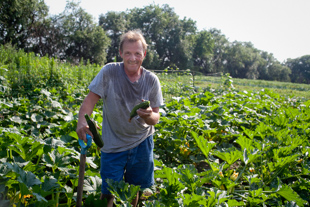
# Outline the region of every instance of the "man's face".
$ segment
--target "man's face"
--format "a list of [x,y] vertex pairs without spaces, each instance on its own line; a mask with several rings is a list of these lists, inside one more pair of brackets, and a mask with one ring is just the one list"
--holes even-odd
[[141,66],[146,54],[146,51],[143,50],[143,46],[141,41],[133,42],[129,42],[127,41],[123,43],[123,48],[121,52],[120,50],[120,55],[123,59],[125,71],[132,74],[138,72]]

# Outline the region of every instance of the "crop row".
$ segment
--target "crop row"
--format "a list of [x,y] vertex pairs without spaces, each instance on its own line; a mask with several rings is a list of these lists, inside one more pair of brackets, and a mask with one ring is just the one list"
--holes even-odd
[[[238,91],[233,88],[232,81],[228,75],[218,89],[207,88],[198,90],[190,85],[182,85],[177,97],[170,96],[162,110],[161,120],[156,126],[156,132],[154,137],[156,165],[155,177],[156,185],[151,189],[141,189],[137,186],[131,186],[123,182],[116,183],[109,180],[111,189],[116,196],[118,205],[127,205],[137,191],[152,191],[152,195],[146,196],[139,204],[147,206],[290,206],[305,206],[309,204],[310,192],[309,171],[310,101],[306,101],[284,97],[267,90],[254,92]],[[6,95],[0,91],[1,98],[0,105],[0,206],[18,205],[25,206],[74,206],[78,179],[80,149],[75,131],[77,120],[77,111],[87,91],[84,87],[63,84],[62,89],[52,87],[48,89],[38,88],[16,97]],[[105,205],[99,199],[101,181],[99,171],[99,150],[93,145],[88,151],[83,200],[85,206],[100,206]],[[99,124],[102,120],[100,104],[94,110],[93,117]],[[162,83],[164,92],[169,90],[169,83]]]

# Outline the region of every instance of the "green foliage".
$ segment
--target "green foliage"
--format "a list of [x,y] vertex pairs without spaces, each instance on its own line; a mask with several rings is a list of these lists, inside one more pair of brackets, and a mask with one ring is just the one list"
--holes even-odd
[[169,5],[165,4],[161,6],[153,4],[148,5],[143,8],[135,8],[121,12],[110,11],[100,16],[98,24],[93,22],[93,17],[80,7],[79,3],[68,1],[64,11],[56,15],[48,15],[48,9],[43,0],[2,0],[0,4],[1,8],[0,13],[0,45],[11,44],[28,52],[33,52],[41,57],[47,56],[66,61],[76,65],[89,63],[102,65],[107,62],[122,61],[119,52],[119,37],[126,31],[134,29],[140,29],[144,35],[148,44],[148,49],[144,64],[145,68],[160,70],[168,67],[175,66],[183,70],[189,69],[204,74],[228,73],[234,78],[282,81],[298,83],[309,83],[309,59],[307,55],[281,63],[273,57],[273,54],[256,49],[251,42],[229,42],[219,29],[214,29],[198,31],[195,20],[185,18],[181,19]]
[[[214,90],[211,97],[208,92],[197,94],[171,102],[165,106],[166,115],[157,126],[155,146],[155,152],[163,163],[172,167],[177,166],[187,162],[195,165],[200,170],[204,160],[203,169],[205,173],[212,172],[219,176],[211,181],[214,187],[225,191],[225,197],[222,193],[222,199],[215,202],[237,202],[234,206],[245,205],[241,203],[237,204],[239,199],[244,199],[250,205],[259,206],[263,204],[268,205],[283,205],[285,200],[296,203],[300,206],[306,205],[309,201],[309,190],[305,195],[305,191],[293,190],[295,180],[308,178],[307,174],[301,173],[303,167],[299,163],[309,159],[309,153],[304,154],[301,150],[300,145],[308,151],[309,145],[307,132],[300,130],[299,124],[302,119],[296,119],[304,110],[309,111],[308,103],[293,106],[285,98],[266,90],[250,94],[233,90],[226,88],[226,90]],[[215,191],[207,192],[217,200]],[[230,195],[236,198],[240,196],[236,201],[230,201],[231,197],[226,195]],[[177,176],[170,170],[167,174]],[[205,160],[201,158],[201,152],[205,156]],[[229,76],[223,83],[229,82]],[[188,200],[191,196],[185,195]],[[172,160],[173,154],[177,154]],[[307,189],[308,184],[303,187]]]
[[129,21],[127,18],[127,14],[124,12],[116,12],[110,11],[103,15],[100,15],[99,20],[99,26],[101,26],[107,34],[111,41],[111,44],[108,51],[107,58],[107,62],[110,62],[121,61],[121,58],[119,54],[119,49],[120,35],[127,31]]
[[[219,86],[202,88],[194,87],[194,79],[191,73],[183,74],[173,67],[174,74],[169,74],[159,74],[166,102],[154,135],[155,173],[156,182],[152,189],[152,195],[144,196],[143,205],[150,206],[307,206],[310,200],[309,165],[310,148],[309,143],[309,125],[310,100],[277,94],[270,90],[238,91],[236,86],[238,81],[232,78],[227,74],[217,79]],[[10,52],[5,52],[4,45],[0,51],[1,61],[1,80],[0,85],[6,92],[0,92],[0,205],[41,206],[75,206],[80,149],[76,132],[77,112],[87,92],[86,86],[100,68],[90,65],[75,67],[60,63],[57,59],[39,58],[31,54],[26,54],[21,51],[17,52],[11,48]],[[107,202],[99,200],[101,181],[99,171],[100,153],[94,143],[88,151],[84,184],[83,201],[85,206],[104,206]],[[146,190],[123,182],[108,181],[116,199],[116,206],[128,205],[137,192]],[[100,104],[94,109],[93,117],[99,124],[102,120]],[[38,74],[31,85],[23,84],[28,89],[18,88],[18,82],[33,81],[31,76],[35,70]],[[203,78],[195,76],[195,82]]]
[[43,1],[33,0],[1,0],[0,5],[0,20],[1,24],[0,31],[0,44],[6,44],[10,43],[17,46],[19,48],[27,49],[31,43],[26,39],[30,36],[34,29],[36,24],[41,21],[46,17],[48,12],[48,8]]
[[60,13],[61,18],[60,22],[62,26],[63,31],[62,36],[64,43],[62,46],[61,51],[65,51],[65,56],[63,58],[71,61],[76,64],[80,63],[84,64],[83,60],[89,60],[91,63],[104,64],[106,60],[106,51],[110,45],[110,41],[102,28],[93,23],[93,19],[91,15],[86,12],[80,7],[78,3],[68,2],[65,10],[61,15]]
[[0,48],[0,58],[1,56],[0,64],[2,68],[0,69],[1,83],[3,82],[1,90],[3,95],[5,94],[5,98],[10,96],[17,97],[26,95],[30,97],[36,97],[41,89],[48,89],[53,94],[58,94],[60,102],[70,98],[73,99],[73,95],[79,98],[81,92],[74,94],[71,93],[79,86],[72,84],[77,83],[86,88],[86,86],[95,76],[99,71],[101,67],[97,65],[88,63],[87,65],[81,65],[78,67],[73,67],[67,63],[63,63],[58,59],[50,59],[47,57],[39,57],[32,53],[26,53],[22,50],[16,51],[15,48],[8,45],[2,45]]
[[117,201],[121,203],[121,206],[130,206],[130,204],[135,197],[136,197],[138,192],[139,192],[140,188],[139,186],[129,185],[129,184],[124,182],[123,180],[118,182],[110,179],[107,179],[107,184],[108,182],[110,192],[114,195],[115,195]]
[[286,63],[286,65],[290,68],[292,72],[290,76],[293,83],[304,83],[309,84],[310,82],[310,55],[306,55],[299,58],[293,59],[288,59]]
[[[159,64],[155,65],[151,63],[146,62],[146,67],[157,69],[161,69],[173,65],[185,69],[191,66],[193,52],[192,51],[194,44],[191,39],[191,35],[195,35],[197,29],[196,24],[193,20],[184,18],[182,21],[179,17],[169,5],[165,4],[161,7],[157,5],[150,5],[143,8],[134,8],[127,13],[128,25],[127,29],[141,29],[147,41],[150,46],[149,51],[155,51],[154,55],[152,60],[156,62],[159,60]],[[210,43],[205,42],[206,45]]]

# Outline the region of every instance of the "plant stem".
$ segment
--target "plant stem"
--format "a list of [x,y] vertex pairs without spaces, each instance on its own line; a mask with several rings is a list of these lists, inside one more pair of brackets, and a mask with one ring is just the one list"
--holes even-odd
[[237,182],[241,177],[247,165],[244,166],[244,167],[237,178],[234,182],[234,183],[238,183]]
[[[236,190],[233,192],[238,193],[238,192],[241,193],[245,193],[251,191],[249,190]],[[264,193],[275,193],[272,191],[261,191]]]
[[59,196],[60,192],[58,191],[56,194],[56,207],[60,206],[59,205]]

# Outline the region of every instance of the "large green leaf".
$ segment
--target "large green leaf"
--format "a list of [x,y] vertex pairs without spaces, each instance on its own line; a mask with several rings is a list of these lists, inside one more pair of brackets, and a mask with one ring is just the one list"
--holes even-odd
[[135,197],[139,191],[140,190],[140,186],[129,185],[129,184],[122,180],[123,181],[114,181],[110,179],[107,179],[107,182],[109,186],[110,191],[116,196],[116,199],[120,200],[123,204],[127,203],[131,203],[131,202]]
[[258,152],[260,151],[257,149],[252,150],[248,152],[249,151],[245,148],[243,152],[243,160],[245,164],[246,165],[247,165],[255,160],[259,157],[261,156]]
[[203,176],[201,177],[197,175],[198,173],[196,168],[192,165],[180,165],[177,170],[177,172],[180,176],[179,180],[181,181],[183,185],[187,188],[190,193],[196,193],[196,189],[197,190],[206,183],[210,179],[206,176]]
[[58,180],[54,178],[51,178],[47,177],[49,178],[45,178],[43,183],[42,184],[42,190],[47,191],[51,191],[51,190],[59,188],[61,186],[57,183],[58,181]]
[[209,156],[209,154],[210,152],[216,144],[215,142],[211,141],[206,141],[208,140],[201,136],[196,135],[198,134],[192,131],[191,133],[194,138],[195,139],[198,146],[206,157],[207,159]]
[[222,152],[214,150],[212,153],[214,155],[218,157],[224,161],[225,161],[230,165],[231,165],[237,161],[238,160],[242,158],[242,154],[241,151],[237,150],[232,151],[228,152]]
[[278,194],[285,198],[285,199],[289,201],[293,201],[297,203],[298,206],[303,206],[308,205],[308,202],[304,200],[293,190],[288,186],[286,185],[283,185],[278,187],[280,188],[275,192]]
[[96,176],[91,176],[87,178],[84,181],[84,185],[83,189],[86,191],[93,192],[100,192],[101,190],[102,179],[100,177]]
[[62,154],[57,151],[59,150],[53,150],[53,151],[43,155],[43,160],[45,161],[45,165],[52,168],[52,169],[56,169],[63,170],[67,169],[70,164],[70,162],[72,158],[66,153],[62,153]]
[[252,146],[253,140],[250,139],[242,135],[241,135],[234,141],[240,145],[242,151],[244,151],[246,149],[253,149],[253,144]]
[[31,120],[36,123],[44,121],[43,120],[43,116],[39,114],[33,113],[31,116]]
[[206,201],[205,196],[199,195],[193,193],[191,194],[184,194],[183,197],[184,197],[183,202],[184,205],[189,207],[206,206],[207,200]]
[[24,121],[18,116],[14,116],[10,118],[11,121],[16,123],[20,124]]
[[24,183],[28,188],[32,187],[34,185],[40,185],[41,183],[41,182],[36,176],[36,175],[31,172],[27,172],[19,171],[22,172],[17,179],[20,183]]

